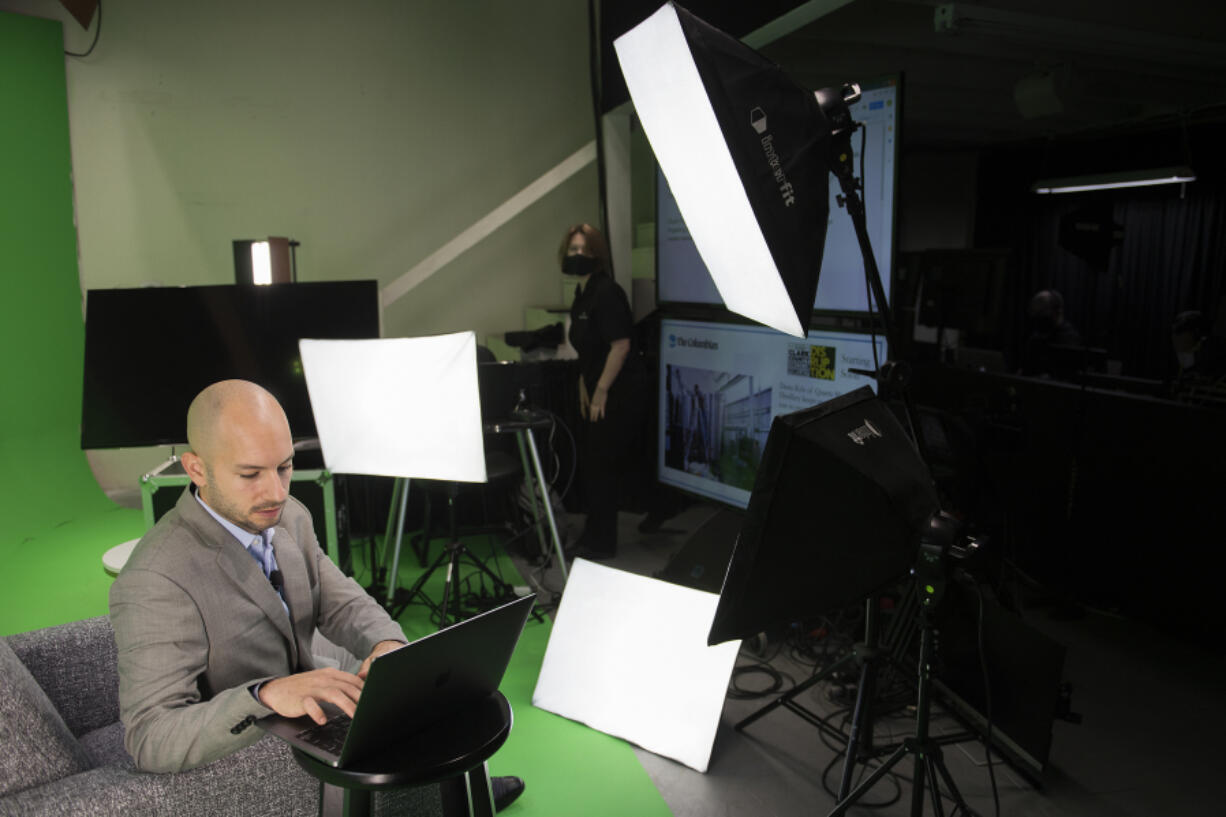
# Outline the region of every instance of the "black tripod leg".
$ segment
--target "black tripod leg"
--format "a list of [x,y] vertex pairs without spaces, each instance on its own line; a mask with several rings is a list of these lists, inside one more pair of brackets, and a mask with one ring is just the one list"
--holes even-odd
[[912,748],[912,741],[909,739],[900,744],[881,766],[874,770],[872,774],[853,790],[845,799],[841,799],[827,817],[838,817],[843,814],[853,805],[898,763]]
[[400,600],[394,609],[388,609],[393,619],[398,619],[414,598],[420,595],[433,612],[438,612],[438,607],[423,591],[423,587],[430,577],[441,565],[444,560],[450,558],[449,550],[445,547],[426,571],[422,574],[408,591],[399,591],[396,595]]
[[466,547],[462,546],[465,554],[469,557],[470,562],[492,580],[496,587],[504,592],[512,595],[514,594],[513,587],[502,578],[493,572],[480,558],[476,556]]
[[934,744],[929,752],[929,756],[931,768],[929,772],[933,782],[932,789],[936,789],[936,781],[938,773],[945,785],[949,795],[957,807],[959,816],[963,813],[976,817],[976,812],[972,811],[963,798],[955,782],[944,761],[943,753],[939,745]]
[[[460,556],[466,550],[460,541],[453,541],[446,546],[445,551],[448,555],[449,559],[447,570],[445,576],[443,592],[440,608],[440,620],[439,625],[441,629],[447,627],[447,616],[452,586]],[[457,613],[456,619],[457,623],[461,619]]]
[[[447,626],[447,613],[451,596],[452,585],[455,578],[459,559],[465,549],[459,538],[456,502],[458,497],[458,484],[453,482],[448,485],[447,496],[448,530],[448,543],[445,548],[449,558],[441,602],[439,626],[441,630]],[[457,613],[456,619],[457,623],[461,617]]]
[[[922,817],[923,811],[923,799],[926,786],[926,774],[928,767],[928,762],[922,746],[917,749],[915,757],[912,786],[911,813],[912,817]],[[940,798],[935,786],[931,786],[931,791],[934,797],[935,817],[942,817],[940,810]]]
[[829,678],[846,664],[854,660],[855,652],[849,652],[825,670],[813,676],[744,718],[736,724],[734,728],[739,731],[780,706],[785,706],[800,694],[817,684]]
[[871,743],[873,725],[869,716],[869,709],[875,696],[876,682],[876,653],[870,648],[866,648],[866,653],[862,664],[852,722],[845,751],[844,765],[838,795],[840,799],[846,796],[850,787],[854,768],[858,760],[863,733],[866,725]]
[[933,809],[933,813],[935,817],[944,817],[944,813],[940,790],[937,781],[937,775],[933,767],[932,756],[928,755],[926,759],[928,785],[928,789]]
[[865,626],[865,640],[862,649],[862,662],[852,722],[846,746],[843,771],[838,794],[840,800],[848,794],[855,765],[859,759],[863,737],[867,735],[867,747],[870,752],[874,727],[871,715],[871,706],[876,694],[877,662],[879,657],[878,644],[878,618],[880,601],[875,595],[866,601]]
[[[512,586],[496,574],[491,571],[483,561],[472,553],[462,541],[456,541],[447,545],[445,551],[449,556],[449,562],[444,584],[440,618],[440,628],[447,626],[447,612],[451,598],[451,592],[453,583],[456,579],[461,556],[467,556],[470,563],[490,578],[500,592],[509,596],[514,596],[514,590]],[[454,619],[459,623],[460,617],[458,611]]]

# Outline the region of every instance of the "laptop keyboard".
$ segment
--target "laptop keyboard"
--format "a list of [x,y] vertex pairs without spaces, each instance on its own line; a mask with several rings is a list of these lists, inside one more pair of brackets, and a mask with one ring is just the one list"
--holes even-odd
[[310,744],[333,754],[339,755],[343,746],[352,721],[349,716],[341,714],[331,718],[323,724],[314,726],[299,733],[298,738]]

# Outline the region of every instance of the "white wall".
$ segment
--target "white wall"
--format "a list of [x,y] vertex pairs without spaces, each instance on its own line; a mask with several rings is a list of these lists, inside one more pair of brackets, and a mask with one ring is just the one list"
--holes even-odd
[[[68,60],[68,89],[83,288],[233,282],[232,239],[282,235],[297,239],[300,281],[375,278],[386,286],[594,137],[588,90],[586,4],[567,0],[351,0],[341,3],[322,0],[105,0],[101,39],[90,58]],[[473,329],[484,335],[521,327],[523,306],[559,303],[560,290],[554,253],[564,227],[573,221],[596,219],[596,173],[592,164],[385,309],[385,336]],[[0,0],[0,7],[64,18],[67,42],[82,51],[90,38],[53,0]]]
[[[575,0],[209,0],[104,0],[102,34],[91,56],[66,60],[82,288],[233,283],[232,240],[280,234],[299,240],[299,281],[376,278],[384,288],[595,138],[588,82],[586,4]],[[561,286],[555,252],[567,224],[598,220],[596,165],[590,163],[384,309],[384,336],[405,336],[474,329],[482,339],[522,327],[525,306],[560,304]],[[91,452],[91,462],[104,490],[127,505],[136,502],[137,477],[163,460],[170,449]],[[55,0],[0,0],[0,10],[63,20],[67,49],[85,52],[92,38]],[[157,326],[175,318],[150,315],[150,343],[157,343]]]

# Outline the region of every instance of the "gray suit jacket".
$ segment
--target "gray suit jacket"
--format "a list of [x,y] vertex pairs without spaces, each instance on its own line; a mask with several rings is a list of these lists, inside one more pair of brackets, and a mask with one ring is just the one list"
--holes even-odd
[[273,540],[290,616],[254,558],[200,506],[188,487],[172,509],[142,539],[110,590],[110,614],[117,642],[121,717],[126,729],[125,745],[139,768],[149,771],[176,771],[202,765],[251,744],[264,735],[260,729],[248,729],[255,719],[271,713],[248,692],[252,683],[315,668],[310,646],[316,631],[362,658],[382,639],[406,640],[402,630],[357,583],[345,576],[320,549],[306,507],[290,496]]

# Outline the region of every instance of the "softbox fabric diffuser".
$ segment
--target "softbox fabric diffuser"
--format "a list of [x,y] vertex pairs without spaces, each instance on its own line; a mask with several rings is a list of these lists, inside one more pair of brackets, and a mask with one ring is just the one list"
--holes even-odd
[[939,507],[935,486],[928,471],[893,412],[866,386],[817,406],[774,419],[740,535],[735,545],[709,636],[709,644],[752,636],[772,627],[820,615],[858,601],[903,575],[916,561],[919,529]]
[[826,159],[831,129],[813,93],[793,83],[778,66],[749,47],[670,3],[615,41],[614,46],[641,123],[696,246],[727,308],[791,335],[804,337],[813,310],[827,227],[829,174]]
[[300,352],[324,460],[332,472],[471,482],[486,482],[483,427],[480,414],[475,335],[471,331],[427,337],[360,340],[300,340]]
[[711,647],[704,642],[717,603],[716,595],[576,559],[558,609],[533,696],[533,705],[678,761],[702,773],[707,770],[739,645],[738,641]]

